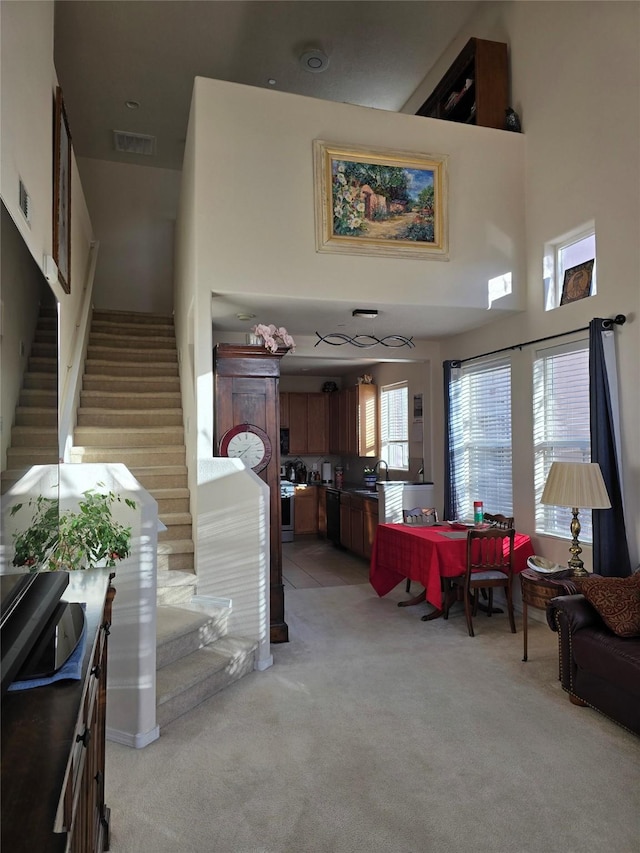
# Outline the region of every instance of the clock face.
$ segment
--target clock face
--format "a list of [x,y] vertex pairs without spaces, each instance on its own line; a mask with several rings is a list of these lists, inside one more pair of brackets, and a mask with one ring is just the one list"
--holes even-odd
[[266,433],[258,427],[250,424],[242,424],[232,428],[225,433],[220,442],[220,455],[240,459],[249,467],[258,472],[264,469],[271,459],[271,444]]

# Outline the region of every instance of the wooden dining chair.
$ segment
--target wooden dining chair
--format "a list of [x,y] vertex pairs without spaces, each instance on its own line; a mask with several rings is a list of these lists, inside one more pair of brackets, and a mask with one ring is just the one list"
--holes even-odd
[[483,521],[490,524],[494,527],[502,529],[514,528],[514,516],[506,516],[502,514],[496,514],[484,513],[483,517]]
[[[413,524],[425,526],[429,526],[438,522],[438,514],[435,507],[421,508],[423,507],[417,507],[410,509],[403,509],[403,522],[407,524]],[[406,584],[406,592],[410,594],[411,583],[411,579],[407,577]]]
[[451,602],[451,585],[462,589],[468,631],[470,636],[474,637],[473,618],[477,613],[479,590],[484,589],[488,591],[487,613],[491,617],[493,606],[493,589],[499,587],[504,589],[507,603],[511,632],[516,633],[512,593],[513,563],[515,530],[496,528],[481,530],[470,530],[467,535],[467,555],[465,572],[457,577],[445,578],[444,619],[448,619],[448,615]]

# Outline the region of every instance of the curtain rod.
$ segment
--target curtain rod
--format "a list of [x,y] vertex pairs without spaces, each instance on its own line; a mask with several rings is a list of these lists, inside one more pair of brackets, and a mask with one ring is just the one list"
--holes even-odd
[[[497,354],[522,348],[526,346],[532,345],[589,330],[589,326],[568,331],[505,347],[464,359],[457,359],[453,361],[459,364]],[[619,314],[614,318],[604,318],[603,323],[605,329],[610,329],[614,325],[623,325],[626,321],[626,315]]]

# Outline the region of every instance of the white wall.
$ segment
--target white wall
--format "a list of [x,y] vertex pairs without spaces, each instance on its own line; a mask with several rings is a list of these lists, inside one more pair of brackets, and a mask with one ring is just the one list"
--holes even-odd
[[79,167],[96,236],[101,243],[94,289],[94,303],[97,308],[168,314],[173,312],[174,229],[181,175],[178,171],[80,158]]
[[[638,565],[640,534],[640,393],[637,380],[640,351],[638,320],[640,305],[640,134],[640,66],[638,62],[640,7],[637,3],[531,3],[492,3],[451,48],[440,63],[445,69],[469,35],[506,40],[510,46],[513,104],[520,110],[526,143],[526,180],[523,200],[527,218],[526,263],[527,289],[527,313],[442,342],[442,358],[462,358],[525,341],[586,326],[592,317],[628,314],[628,323],[615,331],[619,363],[625,509],[633,565]],[[543,311],[542,258],[545,243],[592,219],[596,222],[598,295],[548,312]],[[534,347],[513,354],[513,404],[514,509],[519,529],[534,530],[531,367]],[[568,541],[539,536],[534,543],[537,551],[563,563],[568,559]],[[442,398],[433,418],[439,446],[442,442]],[[421,103],[442,73],[442,67],[414,98]],[[585,548],[587,566],[591,556]]]
[[[24,3],[12,2],[0,4],[1,36],[1,101],[0,188],[3,200],[38,268],[42,269],[45,254],[52,255],[53,143],[53,104],[57,80],[53,60],[53,2]],[[51,288],[59,303],[59,386],[63,390],[78,330],[77,326],[87,279],[88,262],[93,233],[78,172],[75,155],[72,151],[71,192],[71,291],[68,295],[57,282]],[[27,224],[18,204],[18,176],[25,182],[31,198],[31,224]],[[11,363],[3,360],[3,381],[16,382]],[[4,324],[21,323],[20,318],[6,311]],[[2,281],[3,296],[9,293],[12,282],[10,278]],[[15,302],[14,297],[8,297],[7,307]]]

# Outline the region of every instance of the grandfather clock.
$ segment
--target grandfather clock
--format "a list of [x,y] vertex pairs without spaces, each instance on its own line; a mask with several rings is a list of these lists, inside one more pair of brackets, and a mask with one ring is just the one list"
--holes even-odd
[[241,457],[270,487],[270,638],[273,643],[288,642],[288,627],[284,620],[284,591],[282,579],[279,414],[279,390],[280,360],[287,350],[271,353],[261,346],[252,345],[216,344],[213,355],[214,375],[215,454]]

